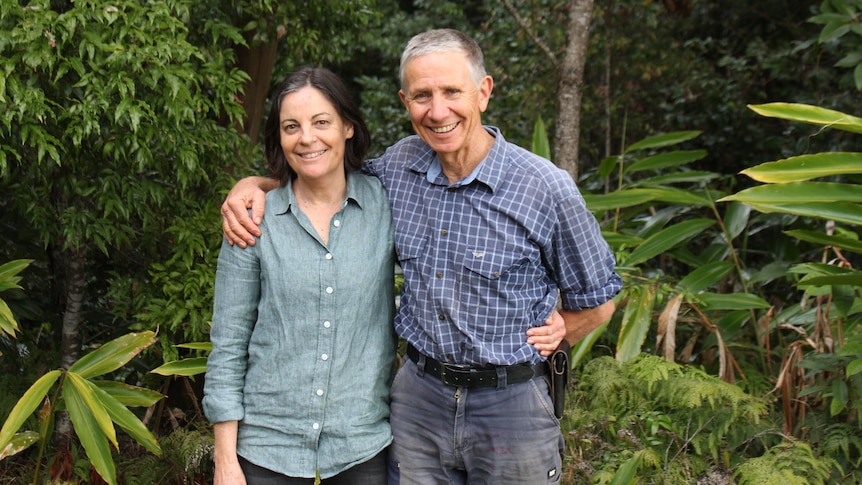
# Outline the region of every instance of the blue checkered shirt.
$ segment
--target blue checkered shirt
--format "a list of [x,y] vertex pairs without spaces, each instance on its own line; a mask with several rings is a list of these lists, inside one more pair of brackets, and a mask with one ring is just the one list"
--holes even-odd
[[615,259],[570,175],[542,158],[504,140],[497,128],[485,127],[496,139],[490,152],[470,177],[451,184],[442,172],[436,153],[416,135],[403,139],[388,149],[382,157],[367,161],[365,171],[378,177],[386,188],[393,214],[397,255],[404,272],[405,282],[395,323],[396,332],[425,355],[448,363],[509,365],[526,362],[535,364],[543,359],[532,345],[526,344],[526,329],[543,325],[560,298],[564,310],[592,309],[611,299],[621,289],[621,280],[614,271]]

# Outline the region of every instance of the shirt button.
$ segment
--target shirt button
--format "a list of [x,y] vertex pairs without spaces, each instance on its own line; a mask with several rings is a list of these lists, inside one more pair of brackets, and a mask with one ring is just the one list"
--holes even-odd
[[332,222],[335,227],[340,227],[340,220],[336,220]]
[[325,256],[325,259],[330,260],[334,257],[332,255],[331,253],[327,253]]
[[317,396],[322,396],[324,393],[325,392],[321,389],[318,389],[316,392]]
[[495,277],[499,277],[500,275],[500,273],[495,271],[493,274]]
[[328,354],[322,354],[321,357],[322,360],[324,361],[328,360],[329,357]]
[[331,322],[329,321],[324,321],[323,324],[324,328],[330,328],[331,324]]
[[445,315],[441,313],[442,314],[438,314],[438,319],[441,320],[445,320]]
[[448,234],[448,230],[443,229],[442,231],[441,229],[441,235],[446,236]]
[[436,276],[438,279],[443,277],[443,273],[442,272],[438,272],[437,274],[436,272]]
[[327,287],[325,290],[327,294],[332,294],[334,290],[333,289],[332,287]]
[[312,427],[314,430],[318,430],[320,427],[321,426],[317,423],[313,423]]

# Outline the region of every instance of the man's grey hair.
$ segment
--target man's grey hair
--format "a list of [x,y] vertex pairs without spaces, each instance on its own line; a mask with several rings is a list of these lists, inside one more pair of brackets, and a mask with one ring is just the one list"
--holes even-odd
[[485,70],[483,54],[476,41],[464,33],[454,29],[434,29],[416,35],[410,39],[402,54],[400,63],[399,74],[402,89],[405,89],[405,64],[414,58],[426,55],[454,51],[463,52],[468,60],[470,73],[475,85],[479,87],[483,78],[487,75]]

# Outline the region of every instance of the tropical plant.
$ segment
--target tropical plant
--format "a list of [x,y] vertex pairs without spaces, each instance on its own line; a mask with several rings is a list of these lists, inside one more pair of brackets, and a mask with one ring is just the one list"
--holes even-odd
[[[771,330],[800,336],[788,346],[775,388],[781,392],[785,433],[823,443],[839,452],[837,456],[848,469],[857,469],[862,461],[862,440],[858,439],[858,432],[862,427],[862,311],[861,305],[862,271],[853,267],[854,254],[862,253],[858,231],[862,223],[862,189],[854,176],[862,172],[862,152],[826,152],[801,155],[758,165],[742,172],[762,184],[726,197],[724,200],[742,202],[761,212],[789,214],[805,222],[805,228],[786,230],[786,235],[819,250],[818,260],[798,262],[789,268],[803,294],[801,306],[775,315],[770,323]],[[762,115],[862,134],[862,118],[814,106],[783,103],[750,106],[752,110]],[[824,422],[817,410],[825,412],[829,419]]]
[[[33,260],[16,260],[0,265],[0,292],[6,291],[12,289],[23,289],[19,285],[21,278],[18,274],[28,266]],[[0,331],[14,338],[19,330],[18,324],[7,303],[0,297]]]
[[[158,441],[128,406],[150,406],[164,397],[154,391],[116,381],[94,379],[118,370],[156,340],[153,332],[130,333],[107,343],[78,360],[67,370],[58,369],[48,372],[36,381],[18,401],[0,431],[0,459],[19,452],[38,441],[40,446],[32,483],[39,483],[41,463],[48,440],[52,434],[55,413],[63,410],[68,411],[76,434],[95,470],[110,485],[117,485],[116,469],[109,446],[119,447],[115,425],[121,428],[146,449],[155,454],[161,453]],[[38,430],[18,431],[38,408]]]
[[[615,251],[625,286],[617,300],[621,310],[608,324],[576,346],[573,362],[582,368],[583,402],[571,412],[570,445],[579,456],[594,456],[586,475],[601,483],[625,483],[662,474],[657,483],[687,483],[708,473],[729,477],[732,470],[754,458],[764,458],[738,471],[738,480],[755,480],[762,466],[753,466],[789,447],[794,436],[824,435],[814,442],[823,444],[794,466],[811,469],[811,483],[859,464],[859,442],[846,427],[859,421],[846,415],[845,407],[854,408],[858,393],[851,382],[829,379],[843,374],[842,366],[855,362],[853,336],[842,356],[803,351],[810,342],[822,342],[825,329],[839,324],[834,334],[855,335],[843,321],[855,312],[855,292],[845,286],[831,291],[813,287],[811,278],[835,274],[819,265],[815,275],[811,263],[792,264],[768,257],[795,252],[763,252],[755,239],[766,235],[772,248],[782,247],[791,236],[811,233],[798,230],[778,232],[787,223],[804,223],[807,218],[770,211],[758,214],[743,196],[759,194],[765,199],[782,189],[748,189],[729,197],[719,186],[728,179],[714,173],[690,169],[687,165],[705,156],[702,150],[667,150],[696,139],[698,132],[676,132],[651,137],[629,146],[622,155],[607,158],[595,178],[616,189],[604,195],[583,194],[590,208],[596,212]],[[762,403],[758,417],[768,417],[765,401],[752,396],[780,391],[783,404],[777,421],[785,420],[784,430],[774,428],[769,420],[736,421],[731,427],[680,417],[675,399],[692,394],[702,397],[715,393],[689,379],[669,380],[670,393],[654,396],[643,405],[626,393],[657,378],[639,374],[638,384],[622,381],[621,388],[598,388],[592,383],[616,383],[609,373],[593,376],[600,359],[586,360],[607,348],[623,368],[654,351],[668,362],[652,361],[645,367],[661,375],[673,361],[683,363],[684,372],[715,373],[743,399]],[[843,207],[844,194],[854,194],[854,188],[832,186],[795,190],[785,199],[800,215],[860,213],[855,207]],[[801,281],[810,303],[807,309],[791,305],[772,305],[768,301],[792,301],[797,292],[792,283]],[[824,397],[832,402],[830,413],[845,413],[837,422],[813,411]],[[808,171],[825,170],[818,157],[800,160]],[[696,413],[721,421],[710,405],[695,404]],[[541,153],[543,125],[537,122],[533,147]],[[832,198],[833,208],[812,204],[820,195]],[[616,406],[603,407],[595,396],[612,396]],[[833,266],[846,264],[847,258],[835,257]],[[691,436],[668,443],[666,436],[687,436]],[[594,184],[592,177],[584,177],[581,186]],[[793,367],[773,366],[773,362],[793,363]],[[653,336],[655,344],[647,346],[647,336]],[[828,245],[820,234],[815,241]],[[845,123],[833,117],[825,122]],[[676,427],[686,422],[685,433]],[[782,166],[772,173],[785,174]],[[820,318],[825,323],[808,325]],[[800,376],[804,366],[809,376]]]

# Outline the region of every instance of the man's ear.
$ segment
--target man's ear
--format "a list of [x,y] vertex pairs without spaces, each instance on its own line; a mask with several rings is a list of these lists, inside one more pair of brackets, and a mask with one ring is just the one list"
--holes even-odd
[[480,112],[484,112],[487,109],[494,84],[492,76],[485,76],[480,83],[479,88],[479,108]]
[[409,105],[405,94],[403,90],[399,90],[399,96],[403,104],[408,111],[409,111]]

